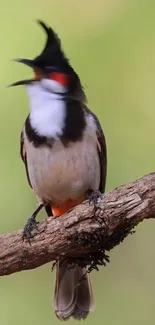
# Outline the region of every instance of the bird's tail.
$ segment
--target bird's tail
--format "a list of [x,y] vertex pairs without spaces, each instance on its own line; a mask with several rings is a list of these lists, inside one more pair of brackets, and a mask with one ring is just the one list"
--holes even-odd
[[[54,300],[54,304],[56,316],[61,320],[66,320],[71,316],[76,319],[84,319],[88,316],[89,312],[95,310],[95,305],[94,301],[92,288],[91,283],[90,274],[85,275],[86,269],[76,266],[75,268],[68,270],[66,266],[61,266],[57,265],[56,278],[55,295]],[[84,275],[84,278],[81,282],[81,280]]]

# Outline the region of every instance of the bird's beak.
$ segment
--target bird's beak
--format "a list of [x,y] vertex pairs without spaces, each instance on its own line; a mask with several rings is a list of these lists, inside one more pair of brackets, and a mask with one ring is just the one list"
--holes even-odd
[[[22,63],[34,69],[35,69],[35,64],[34,60],[26,59],[20,58],[22,59],[14,59],[13,61],[20,63]],[[27,79],[18,81],[13,83],[9,85],[10,87],[22,85],[27,85],[31,83],[36,81],[36,79],[34,78],[30,79]]]
[[15,59],[12,61],[16,62],[21,63],[33,68],[35,67],[35,61],[30,59],[26,59],[20,58],[19,59]]

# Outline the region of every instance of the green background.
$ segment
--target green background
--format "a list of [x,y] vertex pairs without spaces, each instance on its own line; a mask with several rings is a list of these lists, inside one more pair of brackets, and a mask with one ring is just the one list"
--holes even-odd
[[[42,1],[36,0],[18,1],[1,0],[0,21],[0,126],[0,233],[10,232],[22,228],[36,205],[36,201],[27,183],[24,168],[19,156],[19,137],[21,128],[28,113],[28,102],[24,88],[7,88],[8,84],[14,81],[32,76],[31,70],[10,60],[19,57],[32,58],[39,54],[44,44],[44,35],[34,19],[43,19],[57,31],[63,41],[63,46],[73,65],[80,76],[86,91],[90,108],[97,114],[101,121],[106,136],[108,149],[108,167],[107,190],[111,189],[149,173],[155,169],[155,138],[154,134],[155,114],[155,2],[150,0],[88,0]],[[106,267],[102,267],[98,273],[94,271],[92,275],[97,307],[96,312],[90,315],[84,324],[114,324],[131,325],[155,324],[155,224],[153,220],[145,222],[138,226],[136,234],[127,238],[125,242],[111,252],[111,263]],[[37,269],[0,278],[0,325],[35,325],[58,324],[53,308],[54,273],[51,273],[51,263]],[[71,324],[76,321],[70,320]]]

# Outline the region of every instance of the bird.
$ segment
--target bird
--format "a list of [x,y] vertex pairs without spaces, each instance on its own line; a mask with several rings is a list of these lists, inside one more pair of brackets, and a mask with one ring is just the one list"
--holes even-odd
[[[28,239],[36,225],[36,216],[43,207],[46,210],[48,217],[52,216],[56,218],[73,208],[95,193],[104,193],[105,189],[107,168],[107,153],[105,136],[98,118],[88,107],[86,95],[80,79],[63,50],[60,38],[55,31],[41,20],[36,21],[44,31],[46,36],[44,48],[40,54],[33,59],[15,59],[14,61],[24,64],[33,70],[33,78],[18,81],[11,84],[11,86],[16,86],[23,85],[26,90],[29,102],[30,113],[28,115],[23,126],[20,139],[20,154],[25,166],[28,182],[34,193],[38,201],[37,208],[28,220],[23,232],[23,236]],[[58,261],[56,268],[56,279],[54,301],[55,314],[59,320],[66,320],[72,317],[79,320],[86,318],[90,311],[94,311],[95,307],[95,303],[90,276],[86,269],[76,265],[73,269],[69,269],[64,262],[62,266]],[[84,275],[84,281],[79,281]]]

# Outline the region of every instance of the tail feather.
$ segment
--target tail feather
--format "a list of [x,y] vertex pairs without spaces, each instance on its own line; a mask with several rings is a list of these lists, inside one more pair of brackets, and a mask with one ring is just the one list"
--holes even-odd
[[75,286],[76,285],[75,280],[75,269],[69,270],[64,266],[59,267],[57,264],[56,279],[55,295],[54,299],[55,311],[58,318],[62,320],[64,319],[66,320],[69,318],[73,311],[75,307],[76,303],[76,295],[75,295],[73,290],[72,290]]
[[[77,288],[77,298],[76,305],[73,312],[72,317],[76,319],[85,319],[88,315],[90,311],[94,311],[95,307],[94,297],[93,294],[91,282],[90,274],[86,274],[86,275],[83,281]],[[78,274],[78,275],[82,276],[86,270],[82,269],[80,269],[80,273],[78,269],[77,268]],[[82,278],[78,278],[78,281],[82,280],[80,279]]]
[[89,274],[86,274],[84,280],[80,282],[86,270],[79,267],[75,267],[74,269],[68,270],[67,267],[57,265],[56,283],[54,300],[55,310],[57,317],[61,320],[66,320],[71,316],[76,319],[84,319],[88,316],[89,312],[94,310],[94,301],[91,283]]

